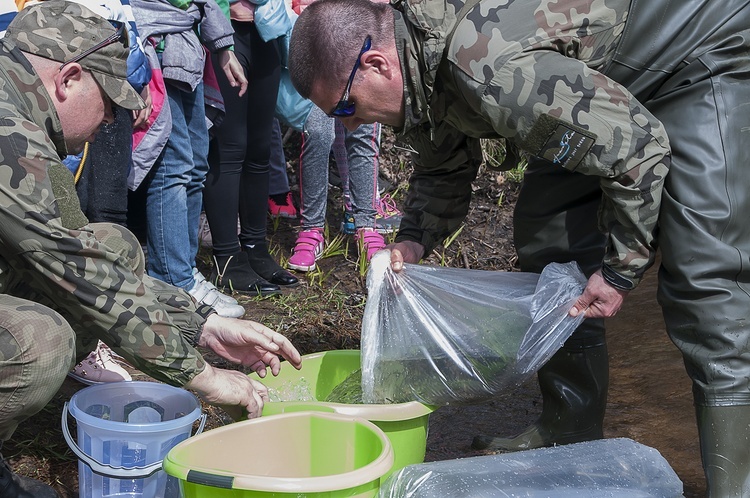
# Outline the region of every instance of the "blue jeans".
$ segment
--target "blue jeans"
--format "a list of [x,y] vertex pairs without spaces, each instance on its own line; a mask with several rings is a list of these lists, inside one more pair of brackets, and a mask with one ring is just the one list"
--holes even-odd
[[198,249],[198,231],[204,181],[208,170],[208,133],[205,115],[203,87],[202,82],[192,93],[183,91],[168,83],[166,87],[173,122],[171,135],[160,158],[153,167],[147,191],[147,246],[148,256],[147,271],[150,276],[184,289],[189,290],[195,282],[192,273]]

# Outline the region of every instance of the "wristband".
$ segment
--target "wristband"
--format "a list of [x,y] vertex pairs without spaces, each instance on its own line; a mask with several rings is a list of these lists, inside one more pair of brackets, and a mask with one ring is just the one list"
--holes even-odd
[[636,287],[636,283],[628,278],[623,276],[615,271],[608,265],[603,265],[601,270],[604,280],[611,285],[616,288],[621,290],[630,291]]

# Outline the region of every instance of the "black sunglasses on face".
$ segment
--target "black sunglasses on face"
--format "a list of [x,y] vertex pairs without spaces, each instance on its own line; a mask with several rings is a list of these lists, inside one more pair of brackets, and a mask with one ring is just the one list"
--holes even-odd
[[331,117],[347,117],[352,116],[355,112],[355,103],[349,101],[349,96],[354,77],[360,65],[361,56],[371,48],[371,37],[368,35],[365,39],[347,83],[344,92],[336,107],[327,115]]
[[106,38],[89,49],[63,62],[58,70],[60,70],[65,66],[71,63],[78,62],[93,53],[107,46],[119,41],[126,47],[129,45],[128,33],[123,22],[113,20],[109,22],[117,29],[115,33]]

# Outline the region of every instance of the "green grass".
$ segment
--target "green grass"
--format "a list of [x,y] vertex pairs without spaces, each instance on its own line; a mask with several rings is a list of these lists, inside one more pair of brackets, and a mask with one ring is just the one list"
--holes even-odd
[[[500,139],[486,139],[482,141],[482,148],[483,158],[487,167],[494,169],[500,169],[506,155],[506,148],[505,141]],[[518,164],[509,170],[502,171],[501,173],[505,180],[515,183],[521,183],[528,163],[526,158],[521,158]],[[501,195],[498,201],[498,206],[502,203],[504,196]]]
[[[78,459],[69,449],[62,435],[62,430],[59,423],[62,409],[62,401],[54,400],[33,417],[37,419],[57,420],[58,424],[43,431],[38,431],[38,426],[30,424],[20,424],[11,441],[7,442],[4,446],[3,456],[8,459],[21,455],[33,455],[37,458],[59,462],[74,462]],[[75,423],[70,416],[68,422],[75,440]]]

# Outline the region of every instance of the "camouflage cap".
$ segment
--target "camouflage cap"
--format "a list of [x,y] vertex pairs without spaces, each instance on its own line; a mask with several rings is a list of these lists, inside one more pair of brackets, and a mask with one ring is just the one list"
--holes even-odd
[[112,23],[78,3],[59,0],[48,0],[24,8],[17,14],[8,27],[5,36],[10,39],[24,52],[64,63],[69,62],[77,57],[83,56],[80,60],[76,60],[82,67],[90,72],[99,85],[115,104],[128,109],[142,109],[146,105],[127,80],[128,36],[125,26],[118,30]]

